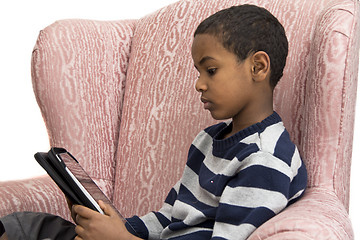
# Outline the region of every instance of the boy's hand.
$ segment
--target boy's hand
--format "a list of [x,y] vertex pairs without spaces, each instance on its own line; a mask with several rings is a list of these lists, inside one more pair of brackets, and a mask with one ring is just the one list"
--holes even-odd
[[67,204],[69,209],[71,213],[71,216],[74,221],[76,221],[75,218],[76,215],[74,211],[73,210],[73,204],[70,199],[69,199],[66,197],[65,196]]
[[77,225],[75,230],[78,235],[74,240],[100,240],[104,239],[111,240],[126,240],[139,239],[128,232],[123,221],[114,209],[109,205],[99,200],[99,204],[106,215],[103,215],[86,207],[78,205],[74,205],[72,209],[75,214],[75,221]]

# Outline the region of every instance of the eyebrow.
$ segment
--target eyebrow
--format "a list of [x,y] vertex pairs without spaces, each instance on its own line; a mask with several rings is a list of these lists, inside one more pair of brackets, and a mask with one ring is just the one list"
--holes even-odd
[[[206,62],[212,60],[217,60],[215,58],[208,56],[204,56],[204,58],[203,56],[199,62],[200,67],[202,65]],[[196,67],[198,66],[194,65],[196,69],[198,68]]]
[[206,61],[213,60],[217,60],[215,58],[208,56],[204,56],[199,62],[200,65],[203,65]]

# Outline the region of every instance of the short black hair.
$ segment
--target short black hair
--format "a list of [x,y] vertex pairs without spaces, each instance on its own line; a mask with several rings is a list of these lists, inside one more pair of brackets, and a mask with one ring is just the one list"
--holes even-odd
[[288,53],[288,41],[283,27],[279,21],[269,11],[264,8],[253,5],[245,4],[224,9],[212,15],[201,22],[194,33],[194,37],[198,34],[209,34],[219,38],[225,48],[237,55],[238,59],[241,61],[245,60],[251,54],[260,51],[264,51],[269,55],[270,61],[270,85],[274,89],[283,74],[283,70],[285,66]]

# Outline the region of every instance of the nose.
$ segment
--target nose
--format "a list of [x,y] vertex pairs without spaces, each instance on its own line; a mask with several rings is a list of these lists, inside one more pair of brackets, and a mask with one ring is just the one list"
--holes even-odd
[[195,87],[198,92],[203,92],[207,90],[207,86],[205,82],[201,76],[199,76],[196,82]]

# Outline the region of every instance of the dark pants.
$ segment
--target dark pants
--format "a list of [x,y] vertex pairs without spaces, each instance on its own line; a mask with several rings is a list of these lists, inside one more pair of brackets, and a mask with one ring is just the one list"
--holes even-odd
[[75,229],[75,225],[70,222],[65,220],[60,217],[53,215],[45,213],[23,212],[17,212],[4,217],[0,218],[0,237],[5,230],[9,240],[73,240],[76,236]]

